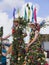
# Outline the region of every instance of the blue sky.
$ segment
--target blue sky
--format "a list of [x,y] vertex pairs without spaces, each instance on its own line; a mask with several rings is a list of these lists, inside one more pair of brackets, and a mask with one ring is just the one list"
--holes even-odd
[[43,17],[48,17],[49,15],[49,0],[0,0],[0,11],[3,12],[7,13],[9,16],[10,19],[12,16],[13,10],[15,6],[16,9],[20,7],[21,8],[25,3],[30,2],[33,4],[38,4],[39,6],[39,8],[38,15],[36,16],[40,17],[45,18]]
[[39,5],[39,9],[38,16],[41,17],[45,17],[49,16],[49,0],[25,0],[25,2],[32,2],[34,5],[35,3]]

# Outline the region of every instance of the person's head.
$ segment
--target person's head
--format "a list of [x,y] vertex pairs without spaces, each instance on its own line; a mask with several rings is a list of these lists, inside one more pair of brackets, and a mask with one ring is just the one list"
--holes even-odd
[[14,19],[14,25],[18,26],[19,25],[18,20],[19,19]]
[[35,22],[36,30],[40,31],[40,26],[37,22],[36,24]]
[[40,28],[40,27],[38,23],[29,23],[29,27],[34,30],[38,30],[39,32]]
[[36,28],[34,23],[31,23],[31,21],[28,25],[31,29],[35,29]]

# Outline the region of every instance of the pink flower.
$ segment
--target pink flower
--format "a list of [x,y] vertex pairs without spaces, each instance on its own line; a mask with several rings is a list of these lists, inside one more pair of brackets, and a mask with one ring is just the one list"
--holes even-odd
[[48,65],[47,61],[45,64],[46,65]]

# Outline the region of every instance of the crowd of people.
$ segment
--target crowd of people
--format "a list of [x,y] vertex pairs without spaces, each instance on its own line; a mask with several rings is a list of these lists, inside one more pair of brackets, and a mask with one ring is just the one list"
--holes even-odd
[[1,63],[0,61],[1,65],[10,65],[10,55],[11,57],[10,52],[8,55],[8,50],[11,44],[10,43],[8,38],[12,35],[7,35],[7,36],[3,38],[1,37],[0,36],[0,40],[3,40],[1,41],[2,45],[1,43],[2,48],[1,52],[2,50],[2,52]]

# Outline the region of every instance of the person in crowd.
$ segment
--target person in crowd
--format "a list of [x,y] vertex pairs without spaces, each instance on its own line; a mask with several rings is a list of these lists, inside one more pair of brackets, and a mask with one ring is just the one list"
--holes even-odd
[[27,44],[26,45],[26,50],[27,52],[29,48],[33,43],[34,45],[35,41],[37,41],[39,34],[40,28],[39,24],[35,23],[37,24],[31,23],[28,24],[31,29],[31,34],[30,34],[31,36],[33,31],[33,35],[31,39],[30,38],[31,41]]
[[[7,56],[6,49],[5,49],[4,45],[1,44],[2,47],[2,57],[1,57],[1,63],[2,63],[2,65],[4,65],[5,64],[6,65],[6,56]],[[2,41],[10,37],[12,34],[10,34],[4,37],[0,37],[0,40],[2,44]],[[3,61],[3,60],[5,60]],[[5,62],[4,62],[5,61]]]
[[2,65],[6,65],[6,51],[4,43],[2,46],[2,56],[1,61],[2,59]]
[[[9,41],[9,39],[5,39],[2,44],[6,45],[5,46],[6,51],[8,51],[9,48],[11,44]],[[6,55],[6,65],[10,65],[10,61],[11,55],[10,53]]]

